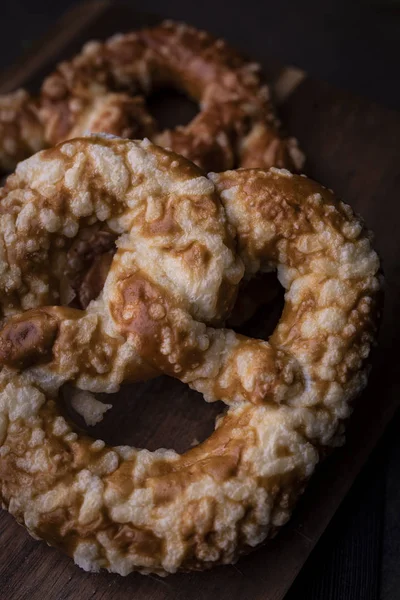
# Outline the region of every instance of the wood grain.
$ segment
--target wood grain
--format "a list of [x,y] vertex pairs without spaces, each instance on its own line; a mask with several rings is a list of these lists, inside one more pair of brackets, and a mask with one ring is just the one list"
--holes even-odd
[[[212,598],[223,600],[278,600],[282,599],[375,445],[399,403],[400,387],[396,374],[397,364],[395,351],[399,342],[400,266],[400,236],[398,232],[400,181],[399,159],[400,147],[400,118],[397,114],[313,80],[306,78],[295,82],[281,105],[281,112],[286,128],[298,138],[308,157],[307,173],[333,189],[362,214],[368,224],[376,233],[376,245],[382,256],[386,279],[386,303],[379,348],[376,352],[370,385],[359,401],[349,429],[347,445],[333,454],[314,477],[291,522],[276,539],[233,566],[218,568],[210,572],[174,575],[164,580],[135,574],[123,579],[106,573],[92,574],[84,573],[59,552],[33,540],[3,511],[0,516],[0,598],[15,600],[86,600],[90,598],[101,600],[149,599],[154,600],[204,600]],[[220,405],[206,405],[199,395],[177,382],[164,377],[145,384],[126,388],[115,400],[115,406],[95,431],[111,443],[131,443],[152,448],[168,445],[182,452],[196,439],[203,439],[211,430]],[[85,39],[107,36],[119,30],[131,29],[155,22],[155,18],[135,14],[125,6],[115,6],[107,1],[81,5],[54,30],[29,58],[25,58],[0,80],[0,91],[24,84],[34,88],[56,61],[76,51]],[[271,77],[278,81],[283,70],[259,55]],[[266,315],[262,313],[252,327],[264,327]]]

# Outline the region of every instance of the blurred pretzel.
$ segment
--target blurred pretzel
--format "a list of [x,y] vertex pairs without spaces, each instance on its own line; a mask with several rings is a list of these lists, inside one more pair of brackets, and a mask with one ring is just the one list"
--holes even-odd
[[[104,132],[128,138],[142,138],[146,136],[161,145],[182,154],[206,170],[219,171],[235,167],[264,167],[275,166],[301,170],[304,160],[294,138],[283,138],[269,96],[269,91],[262,78],[259,65],[245,60],[224,42],[189,26],[168,21],[155,27],[113,37],[105,42],[88,42],[81,53],[68,62],[64,62],[44,81],[38,98],[32,98],[24,91],[0,97],[0,170],[10,170],[22,159],[42,148],[90,132]],[[145,106],[144,99],[156,89],[171,86],[182,90],[198,102],[200,112],[187,126],[161,131]]]

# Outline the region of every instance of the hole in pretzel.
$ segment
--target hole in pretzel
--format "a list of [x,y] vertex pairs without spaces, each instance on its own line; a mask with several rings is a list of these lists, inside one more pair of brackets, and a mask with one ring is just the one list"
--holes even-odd
[[267,340],[274,330],[281,316],[284,304],[284,289],[280,284],[275,272],[269,273],[262,273],[249,281],[242,284],[235,305],[226,325],[238,333],[253,338]]
[[[91,436],[103,440],[110,445],[130,445],[152,451],[162,447],[171,448],[180,453],[201,442],[211,435],[215,425],[215,417],[226,409],[222,402],[207,404],[199,393],[189,389],[187,385],[165,375],[147,382],[123,385],[118,393],[112,394],[89,394],[93,398],[113,407],[104,413],[102,420],[93,426],[88,426],[83,417],[74,410],[73,396],[77,391],[67,386],[63,387],[64,410],[66,415],[80,430],[85,431]],[[94,412],[87,409],[82,412]]]
[[183,126],[188,124],[199,112],[197,104],[181,91],[169,87],[155,90],[150,96],[146,98],[146,104],[149,111],[156,121],[159,132],[165,129],[172,129],[179,125]]

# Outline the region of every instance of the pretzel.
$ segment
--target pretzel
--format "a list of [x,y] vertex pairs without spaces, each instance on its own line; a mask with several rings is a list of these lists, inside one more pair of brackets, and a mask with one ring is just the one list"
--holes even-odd
[[[89,132],[104,132],[130,138],[142,138],[146,136],[164,147],[168,147],[185,156],[206,170],[220,171],[238,166],[267,168],[273,165],[299,170],[305,162],[294,138],[282,138],[269,96],[268,88],[262,81],[259,65],[246,61],[224,42],[186,25],[168,21],[156,27],[113,37],[105,42],[88,42],[81,53],[68,62],[63,62],[44,82],[38,99],[31,99],[26,92],[0,97],[0,169],[8,170],[21,160],[39,149]],[[144,97],[160,86],[177,87],[199,102],[200,112],[187,126],[159,132],[156,123],[144,107]]]
[[[124,576],[133,570],[161,575],[229,563],[272,536],[285,523],[324,451],[343,442],[344,421],[349,417],[353,401],[367,383],[367,359],[376,334],[380,292],[379,261],[363,223],[328,190],[302,176],[291,175],[287,170],[240,170],[206,176],[186,159],[149,143],[94,136],[68,141],[21,162],[1,192],[0,244],[0,302],[4,316],[0,339],[0,492],[3,505],[34,536],[65,551],[83,569],[94,571],[104,568]],[[90,392],[115,392],[122,381],[145,379],[161,373],[176,377],[202,393],[207,401],[223,400],[228,407],[209,439],[181,455],[165,448],[151,452],[125,446],[111,448],[78,432],[62,414],[60,398],[64,384],[74,385],[86,395],[86,413],[90,413]],[[71,249],[81,230],[96,227],[115,234],[117,248],[102,292],[84,311],[58,305]],[[286,291],[284,312],[269,342],[248,338],[223,327],[244,271],[249,277],[266,268],[275,268]]]
[[44,132],[43,127],[39,119],[39,105],[37,101],[31,98],[27,92],[23,90],[19,90],[11,94],[0,96],[0,173],[11,171],[19,161],[36,152],[43,148],[45,144]]

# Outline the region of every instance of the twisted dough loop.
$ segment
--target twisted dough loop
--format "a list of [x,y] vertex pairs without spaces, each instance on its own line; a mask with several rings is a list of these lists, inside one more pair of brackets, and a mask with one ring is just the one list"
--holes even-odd
[[[366,231],[350,209],[318,184],[278,169],[231,171],[206,178],[193,164],[150,143],[92,137],[73,140],[43,152],[20,164],[2,192],[0,290],[5,290],[1,301],[6,320],[0,335],[0,358],[4,365],[0,375],[0,491],[3,504],[33,534],[66,551],[85,570],[108,569],[125,575],[133,570],[163,574],[182,569],[201,569],[232,561],[276,532],[288,519],[295,502],[316,466],[321,448],[342,443],[344,421],[350,414],[351,401],[366,385],[365,361],[375,337],[379,262]],[[147,451],[126,447],[111,448],[74,432],[60,413],[58,398],[62,384],[69,382],[90,391],[115,391],[122,381],[151,377],[162,371],[180,379],[205,394],[207,400],[223,399],[229,408],[208,440],[180,456],[172,450]],[[118,235],[116,252],[102,294],[83,311],[45,304],[58,302],[74,238],[97,221],[99,227]],[[243,275],[243,264],[250,277],[260,269],[275,268],[287,294],[283,316],[269,343],[240,336],[216,325],[223,322],[233,303],[237,285]],[[237,230],[238,255],[233,251],[234,224]]]
[[[269,97],[269,93],[258,72],[258,65],[245,61],[222,41],[188,26],[166,22],[156,27],[128,34],[114,36],[104,43],[92,42],[86,44],[81,54],[59,65],[56,71],[45,80],[38,101],[30,100],[26,93],[19,92],[20,96],[11,95],[0,98],[0,168],[7,169],[42,147],[90,132],[104,132],[130,138],[150,137],[154,141],[183,155],[205,169],[219,171],[237,166],[250,167],[256,166],[268,168],[272,165],[300,170],[304,160],[294,138],[282,139]],[[173,86],[183,90],[200,103],[200,113],[189,125],[158,133],[155,121],[146,111],[142,98],[131,94],[147,95],[160,86]]]

